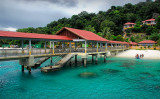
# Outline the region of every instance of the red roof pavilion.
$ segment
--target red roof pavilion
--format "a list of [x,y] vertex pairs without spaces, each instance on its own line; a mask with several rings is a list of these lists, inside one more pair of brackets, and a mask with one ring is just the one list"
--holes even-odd
[[56,35],[61,35],[69,37],[73,39],[83,39],[91,41],[106,41],[104,42],[110,41],[106,39],[101,37],[94,33],[89,31],[76,29],[73,28],[63,27],[61,30],[56,33]]
[[138,43],[141,44],[153,44],[158,43],[152,40],[145,40]]

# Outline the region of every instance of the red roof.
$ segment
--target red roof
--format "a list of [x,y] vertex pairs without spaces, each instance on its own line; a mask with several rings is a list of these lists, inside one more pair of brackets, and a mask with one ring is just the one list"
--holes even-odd
[[117,41],[113,41],[111,39],[108,43],[121,44],[130,44],[127,42]]
[[137,43],[135,42],[132,42],[128,44],[132,45],[137,45]]
[[89,31],[76,29],[72,28],[65,27],[63,28],[55,34],[58,34],[63,30],[65,29],[78,36],[86,40],[97,41],[106,41],[104,42],[110,41],[106,39],[101,37],[94,33]]
[[141,44],[153,44],[157,43],[157,42],[150,40],[145,40],[138,43]]
[[155,21],[155,19],[147,19],[149,20],[144,20],[147,21]]
[[52,35],[42,34],[30,33],[16,32],[4,31],[0,31],[0,37],[7,38],[19,38],[24,39],[22,38],[33,39],[43,39],[58,40],[73,40],[69,38],[70,37],[56,35]]
[[135,23],[128,22],[123,25],[134,25]]

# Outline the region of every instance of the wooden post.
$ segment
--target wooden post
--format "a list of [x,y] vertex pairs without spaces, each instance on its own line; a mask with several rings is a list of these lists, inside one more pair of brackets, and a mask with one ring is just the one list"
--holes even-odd
[[22,54],[24,54],[24,41],[22,39]]
[[32,48],[31,44],[31,40],[29,40],[29,55],[31,55],[31,48]]
[[92,63],[94,60],[94,55],[92,55]]
[[22,65],[22,72],[24,72],[24,65]]
[[98,41],[97,43],[97,53],[98,51]]
[[46,53],[46,40],[45,42],[45,55]]
[[87,53],[87,41],[85,41],[85,53]]

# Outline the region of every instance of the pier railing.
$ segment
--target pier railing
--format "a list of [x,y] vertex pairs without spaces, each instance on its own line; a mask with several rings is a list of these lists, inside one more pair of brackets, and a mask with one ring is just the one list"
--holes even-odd
[[[0,57],[14,56],[18,56],[29,55],[29,50],[28,48],[24,48],[22,52],[22,48],[11,48],[13,49],[9,48],[5,48],[7,49],[0,49]],[[75,48],[71,48],[65,47],[67,48],[55,48],[54,53],[85,53],[85,48],[79,47]],[[32,55],[36,55],[47,54],[53,54],[53,49],[51,48],[52,49],[48,48],[47,49],[41,48],[32,48],[31,51]],[[109,47],[106,49],[111,50],[122,50],[128,48],[126,47]],[[95,48],[87,48],[87,53],[96,52],[97,52],[97,48],[93,47]],[[105,52],[106,48],[104,47],[99,47],[98,50],[98,52]]]

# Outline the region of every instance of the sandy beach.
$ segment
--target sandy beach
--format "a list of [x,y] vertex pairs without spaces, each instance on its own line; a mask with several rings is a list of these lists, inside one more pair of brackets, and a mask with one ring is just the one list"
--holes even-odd
[[136,53],[137,54],[141,55],[139,54],[144,54],[144,58],[142,59],[160,59],[160,51],[156,50],[128,50],[126,51],[125,51],[116,55],[116,57],[124,57],[128,58],[126,57],[131,58],[135,58]]

